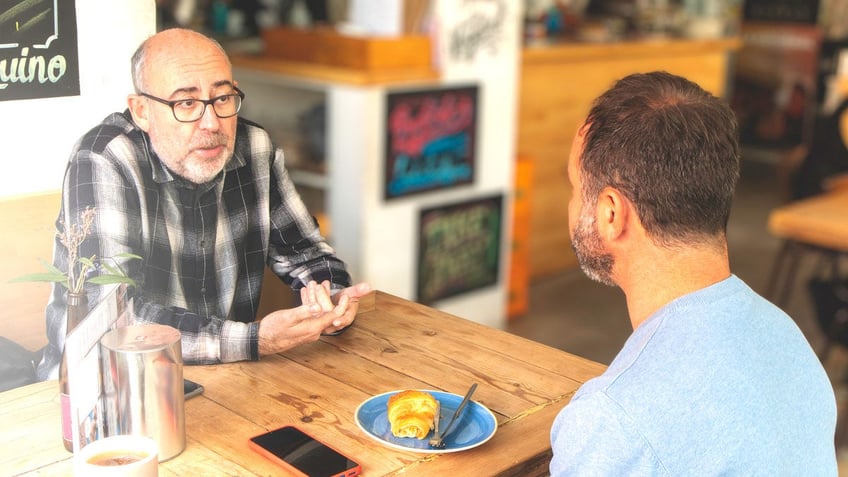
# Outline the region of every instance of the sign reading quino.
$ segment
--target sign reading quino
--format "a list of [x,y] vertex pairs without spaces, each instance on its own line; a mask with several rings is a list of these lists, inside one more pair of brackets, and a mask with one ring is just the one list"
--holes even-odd
[[79,95],[79,77],[75,4],[74,0],[33,1],[29,0],[12,0],[0,3],[0,86],[0,100],[12,100]]

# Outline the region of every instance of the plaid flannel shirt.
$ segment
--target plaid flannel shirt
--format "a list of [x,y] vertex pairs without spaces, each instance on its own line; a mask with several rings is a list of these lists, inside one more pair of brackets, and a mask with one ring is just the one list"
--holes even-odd
[[[204,364],[259,359],[257,310],[265,265],[296,291],[312,280],[329,280],[335,290],[351,285],[350,275],[318,230],[317,223],[301,201],[285,169],[283,152],[273,144],[266,131],[254,123],[239,117],[234,153],[219,176],[209,184],[195,185],[171,173],[151,149],[148,135],[135,126],[128,111],[112,114],[78,141],[67,166],[63,187],[62,205],[56,225],[75,223],[86,206],[96,207],[94,230],[81,247],[80,256],[114,257],[124,251],[140,255],[144,260],[118,260],[138,285],[132,292],[136,320],[170,325],[180,330],[183,357],[185,364]],[[42,379],[55,377],[64,341],[66,310],[64,287],[55,285],[46,310],[48,344],[38,371]],[[67,251],[57,239],[54,245],[54,266],[67,270]],[[106,288],[94,285],[86,287],[90,306],[97,304]]]

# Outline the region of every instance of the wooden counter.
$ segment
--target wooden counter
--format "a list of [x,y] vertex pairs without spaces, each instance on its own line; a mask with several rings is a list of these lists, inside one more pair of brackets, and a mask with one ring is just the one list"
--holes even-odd
[[518,155],[532,160],[534,173],[530,233],[530,278],[538,278],[576,266],[576,259],[571,251],[568,227],[567,205],[570,189],[566,174],[567,159],[575,131],[586,115],[594,98],[610,87],[615,80],[630,73],[664,70],[687,77],[714,94],[724,96],[728,79],[728,54],[741,46],[741,40],[733,38],[714,40],[650,40],[603,44],[569,43],[530,45],[523,49],[521,63],[517,133]]

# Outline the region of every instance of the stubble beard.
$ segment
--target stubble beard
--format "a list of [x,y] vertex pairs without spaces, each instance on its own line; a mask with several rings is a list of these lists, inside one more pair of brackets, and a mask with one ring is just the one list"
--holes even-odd
[[224,146],[222,153],[210,159],[199,159],[193,160],[187,157],[184,163],[184,170],[185,178],[197,184],[202,184],[210,181],[216,177],[224,167],[228,159],[233,153],[232,149],[228,146],[228,138],[224,133],[216,132],[201,137],[192,143],[190,150],[220,146]]
[[[185,154],[180,160],[174,161],[161,152],[157,150],[156,144],[152,144],[154,151],[171,171],[181,177],[195,184],[204,184],[214,179],[221,172],[233,151],[229,145],[227,135],[221,132],[214,132],[195,137],[191,142]],[[212,158],[204,158],[193,156],[192,152],[198,149],[216,147],[224,146],[222,153]]]
[[572,236],[571,244],[581,269],[591,280],[610,286],[617,286],[612,279],[612,272],[614,261],[612,255],[605,251],[594,217],[590,214],[581,211],[579,219]]

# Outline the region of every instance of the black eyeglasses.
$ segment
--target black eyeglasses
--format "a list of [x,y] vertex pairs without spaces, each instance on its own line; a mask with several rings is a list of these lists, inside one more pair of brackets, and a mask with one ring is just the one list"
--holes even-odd
[[240,108],[245,95],[240,89],[234,87],[235,93],[228,94],[215,97],[206,100],[193,98],[170,101],[150,95],[146,93],[138,93],[139,95],[153,100],[166,105],[170,107],[174,116],[177,121],[185,123],[199,121],[205,112],[208,105],[212,105],[214,113],[220,118],[228,118],[237,114]]

